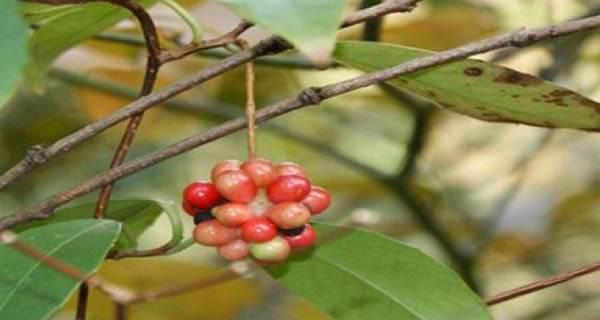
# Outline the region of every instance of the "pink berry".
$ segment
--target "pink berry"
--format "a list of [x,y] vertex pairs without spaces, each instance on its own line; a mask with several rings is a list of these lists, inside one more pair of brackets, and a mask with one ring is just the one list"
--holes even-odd
[[183,193],[183,197],[185,201],[193,207],[204,210],[208,210],[218,204],[221,199],[221,197],[219,193],[213,184],[209,182],[194,182],[186,187]]
[[186,213],[187,213],[192,216],[194,216],[200,212],[201,211],[195,208],[184,199],[182,201],[182,207]]
[[257,187],[264,187],[270,184],[274,177],[274,167],[271,161],[264,159],[249,159],[242,164],[241,168],[245,173],[251,177]]
[[226,171],[216,176],[215,183],[216,188],[221,195],[232,202],[244,203],[248,203],[252,201],[256,195],[257,189],[253,181],[248,175],[241,171]]
[[268,262],[276,262],[285,260],[288,256],[291,250],[290,246],[286,240],[279,236],[277,236],[267,242],[250,244],[250,251],[253,257],[259,261]]
[[289,176],[280,176],[267,187],[267,196],[272,202],[277,203],[291,201],[299,201],[306,197],[309,194],[311,186],[310,182],[302,176],[291,175]]
[[224,160],[216,164],[211,171],[211,179],[214,183],[215,181],[217,176],[226,171],[235,171],[240,170],[241,162],[238,160],[232,159],[228,159],[230,160]]
[[241,239],[237,239],[230,243],[225,245],[218,248],[218,253],[223,257],[228,260],[232,261],[236,261],[241,260],[248,256],[249,252],[249,245]]
[[331,197],[328,191],[321,187],[316,186],[312,186],[310,191],[308,195],[302,200],[302,204],[309,208],[312,214],[318,214],[326,210],[329,206],[331,202]]
[[295,163],[291,162],[283,162],[274,167],[275,175],[276,177],[281,176],[294,175],[303,177],[307,177],[304,171],[301,166]]
[[276,225],[280,228],[285,229],[290,229],[299,227],[304,225],[310,220],[311,214],[307,207],[299,203],[295,202],[285,202],[276,205],[268,210],[265,216],[268,218]]
[[297,249],[306,248],[311,246],[315,243],[316,239],[316,233],[310,224],[306,224],[303,231],[299,234],[294,236],[284,236],[285,240],[288,242],[291,247]]
[[228,227],[237,227],[243,224],[252,218],[253,214],[251,210],[248,205],[236,203],[229,203],[216,207],[212,211],[212,213],[215,218],[224,225]]
[[277,227],[269,220],[265,218],[254,218],[243,224],[241,228],[241,237],[244,241],[252,243],[269,241],[277,235]]
[[211,246],[222,246],[229,243],[233,241],[237,238],[237,234],[236,229],[229,228],[223,225],[215,219],[211,220],[205,221],[197,225],[194,230],[194,237],[196,241],[204,245]]

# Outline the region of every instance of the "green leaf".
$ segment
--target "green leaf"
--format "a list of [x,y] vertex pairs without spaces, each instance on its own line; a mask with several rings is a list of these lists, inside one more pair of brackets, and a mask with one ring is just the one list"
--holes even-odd
[[[164,210],[160,204],[154,201],[146,200],[112,200],[109,205],[106,214],[106,218],[118,221],[122,223],[122,232],[115,245],[115,249],[126,251],[137,249],[137,238],[147,229],[151,226]],[[40,221],[35,221],[19,227],[15,231],[20,231],[65,221],[84,219],[92,217],[95,209],[96,203],[90,203],[64,209],[58,210],[50,218]]]
[[28,30],[17,9],[17,5],[15,0],[5,0],[2,4],[2,8],[0,11],[0,61],[2,61],[0,68],[0,108],[4,105],[16,87],[21,77],[21,73],[27,61],[27,44]]
[[[0,246],[0,313],[0,319],[38,320],[46,319],[63,306],[69,297],[76,289],[78,282],[48,267],[41,262],[33,259],[7,246]],[[38,249],[50,256],[89,274],[97,270],[120,232],[120,226],[118,222],[103,220],[89,220],[77,220],[53,224],[25,231],[18,235],[21,241]]]
[[[75,6],[70,6],[63,10],[58,10],[53,14],[43,16],[46,22],[37,28],[30,39],[29,45],[31,60],[27,68],[26,75],[29,82],[38,91],[43,89],[46,74],[54,60],[68,49],[76,45],[85,39],[106,29],[129,16],[129,11],[103,2],[94,2]],[[25,6],[25,16],[39,14],[40,7],[30,7],[32,11],[28,12]],[[147,6],[153,4],[158,0],[140,0],[140,4]]]
[[327,65],[334,47],[337,31],[341,23],[342,15],[346,0],[330,0],[326,1],[316,0],[265,0],[259,1],[237,0],[220,0],[243,18],[256,24],[279,36],[283,37],[291,43],[314,63],[318,65]]
[[51,5],[39,3],[25,2],[21,1],[19,4],[19,8],[23,16],[27,22],[31,24],[46,23],[53,19],[60,17],[64,14],[81,10],[84,7],[77,5]]
[[[600,104],[577,93],[536,77],[507,68],[478,60],[467,59],[415,72],[389,81],[393,85],[433,101],[449,110],[487,121],[521,123],[535,126],[578,129],[600,131]],[[334,56],[339,63],[367,72],[383,69],[403,63],[413,59],[429,55],[433,52],[402,46],[378,43],[356,42],[340,42],[337,46]]]
[[268,267],[267,271],[281,282],[293,292],[312,302],[334,318],[339,320],[354,319],[369,320],[392,319],[443,320],[449,319],[474,320],[491,319],[486,307],[480,299],[461,280],[455,273],[418,251],[386,237],[368,232],[319,224],[317,228],[321,237],[325,234],[337,235],[337,239],[318,245],[313,252],[301,252],[291,258],[287,263]]

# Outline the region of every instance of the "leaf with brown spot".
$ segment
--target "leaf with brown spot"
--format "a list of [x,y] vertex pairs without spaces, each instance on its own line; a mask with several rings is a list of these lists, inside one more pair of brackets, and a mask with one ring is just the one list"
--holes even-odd
[[[468,59],[422,70],[388,81],[393,85],[433,101],[446,109],[486,121],[517,123],[545,127],[568,128],[596,131],[600,130],[600,104],[575,92],[531,75],[483,61]],[[333,57],[337,62],[366,72],[379,70],[432,54],[432,52],[420,49],[390,44],[366,42],[339,42]]]

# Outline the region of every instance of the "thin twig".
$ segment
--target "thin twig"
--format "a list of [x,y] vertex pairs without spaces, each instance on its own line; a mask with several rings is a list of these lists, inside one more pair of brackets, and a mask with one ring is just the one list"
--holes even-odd
[[139,293],[130,303],[139,303],[153,301],[160,299],[177,295],[196,290],[198,290],[216,285],[222,284],[228,281],[238,279],[240,275],[232,269],[228,268],[213,275],[203,277],[196,280],[177,284],[157,289]]
[[8,230],[0,232],[0,243],[9,246],[15,250],[35,260],[40,262],[56,271],[61,273],[68,277],[83,283],[86,283],[90,288],[94,288],[108,295],[113,301],[127,301],[135,295],[128,289],[111,283],[95,275],[88,275],[77,268],[46,254],[38,249],[30,245],[19,240],[17,235]]
[[[200,84],[261,56],[278,53],[291,48],[290,44],[277,37],[271,37],[260,42],[251,48],[232,55],[215,64],[204,69],[193,75],[187,77],[164,89],[139,99],[111,114],[88,125],[48,146],[38,145],[31,147],[24,158],[3,174],[0,178],[0,191],[13,183],[18,179],[44,164],[53,158],[66,152],[75,146],[122,121],[161,103]],[[401,1],[392,1],[394,5],[387,3],[357,12],[344,20],[342,27],[353,25],[381,15],[397,12],[406,12],[413,8],[409,4],[418,2],[418,0],[403,0]]]
[[235,28],[223,35],[213,39],[205,40],[198,44],[192,43],[170,51],[163,54],[161,60],[162,64],[175,60],[181,59],[189,55],[197,53],[204,50],[222,47],[229,44],[235,43],[240,35],[253,25],[244,21],[238,24]]
[[127,318],[127,305],[123,303],[115,302],[114,305],[115,315],[114,319],[117,320],[126,320]]
[[494,305],[526,295],[535,292],[548,288],[591,273],[600,271],[600,261],[598,261],[577,269],[556,275],[543,279],[521,287],[498,294],[486,299],[485,302],[489,305]]
[[86,319],[87,309],[89,294],[89,287],[86,282],[82,282],[79,288],[77,303],[76,310],[76,315],[75,319],[78,320],[84,320]]
[[[317,67],[308,60],[299,54],[292,54],[294,55],[276,56],[264,56],[254,59],[255,63],[259,64],[282,67],[288,68],[311,69],[316,69]],[[131,46],[144,46],[145,43],[143,39],[126,33],[112,32],[108,31],[95,35],[92,39]],[[231,51],[221,48],[205,48],[205,50],[194,53],[194,55],[210,58],[222,59],[231,55]],[[337,64],[333,64],[329,67],[337,67]],[[176,43],[176,40],[170,40],[175,43]]]
[[[377,83],[386,81],[399,76],[423,69],[462,59],[472,55],[512,45],[525,46],[539,41],[593,28],[600,26],[600,16],[532,30],[524,29],[435,54],[409,61],[393,67],[370,73],[344,81],[317,88],[308,88],[296,97],[289,98],[259,110],[256,114],[256,122],[261,123],[278,116],[307,106],[317,104],[324,100]],[[38,204],[11,214],[0,219],[0,230],[35,219],[44,219],[52,215],[56,208],[96,189],[202,145],[211,142],[244,128],[247,124],[244,118],[238,118],[224,123],[203,132],[141,157],[99,174],[82,183],[62,192],[52,195]],[[138,103],[152,99],[162,101],[164,91],[139,99]],[[189,82],[184,86],[191,86]]]
[[[365,22],[362,33],[362,40],[367,41],[371,41],[375,42],[380,40],[381,34],[381,29],[383,22],[383,16],[375,18]],[[360,4],[360,9],[366,9],[373,6],[378,5],[383,1],[381,0],[362,0]]]
[[[146,10],[136,2],[132,0],[108,0],[112,3],[128,10],[135,16],[139,23],[143,33],[146,42],[147,54],[148,54],[143,83],[139,95],[141,97],[150,94],[153,90],[161,64],[160,54],[162,52],[156,27],[152,19]],[[143,119],[143,111],[132,116],[127,126],[111,162],[110,168],[113,168],[123,163],[139,127]],[[103,187],[100,193],[96,208],[94,214],[94,218],[104,218],[114,184],[110,183]]]

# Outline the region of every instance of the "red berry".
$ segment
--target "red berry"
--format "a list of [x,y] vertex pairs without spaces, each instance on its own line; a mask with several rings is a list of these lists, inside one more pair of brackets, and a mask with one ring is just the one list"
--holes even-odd
[[249,159],[242,164],[241,168],[245,173],[251,177],[257,187],[264,187],[270,184],[274,177],[274,167],[271,161],[264,159]]
[[283,162],[274,167],[275,175],[275,176],[279,176],[294,175],[303,177],[307,177],[304,171],[301,166],[295,163],[291,162]]
[[285,239],[289,244],[292,248],[300,249],[309,247],[313,245],[316,239],[316,233],[311,225],[307,224],[304,229],[300,234],[293,236],[284,236]]
[[253,243],[256,242],[262,242],[269,241],[277,235],[277,227],[269,220],[265,218],[254,218],[243,224],[241,228],[241,237],[244,241]]
[[225,171],[216,177],[215,182],[216,189],[227,199],[233,202],[244,203],[248,203],[252,201],[256,195],[257,189],[253,181],[248,175],[241,171]]
[[187,213],[192,216],[194,216],[200,212],[202,210],[199,210],[195,208],[184,199],[182,201],[182,207],[186,213]]
[[331,201],[331,197],[328,191],[321,187],[316,186],[312,186],[310,191],[308,195],[302,200],[302,204],[308,207],[313,214],[318,214],[326,210],[329,206]]
[[274,207],[270,208],[266,215],[271,221],[279,227],[283,229],[290,229],[299,227],[304,225],[310,220],[311,214],[307,207],[299,203],[295,202],[285,202],[275,205]]
[[184,201],[186,201],[192,206],[196,208],[205,210],[210,209],[219,203],[221,197],[219,193],[213,184],[209,182],[194,182],[186,187],[183,193]]
[[219,222],[228,227],[237,227],[243,224],[252,218],[253,214],[251,210],[248,205],[236,203],[228,203],[221,206],[215,207],[212,211],[212,213]]
[[267,189],[267,195],[270,200],[275,203],[290,201],[299,201],[306,197],[310,191],[311,185],[307,179],[301,176],[292,175],[288,176],[280,176],[269,185]]
[[226,171],[235,171],[240,170],[241,162],[238,160],[231,159],[229,160],[224,160],[216,164],[211,171],[211,179],[214,183],[217,176]]
[[237,234],[236,229],[229,228],[223,225],[218,221],[213,219],[211,220],[205,221],[197,225],[194,230],[194,237],[196,241],[204,245],[211,246],[221,246],[229,243],[233,241],[237,238]]
[[254,243],[250,245],[250,251],[253,257],[259,261],[270,262],[276,262],[281,261],[287,258],[289,254],[291,249],[287,241],[281,237],[277,236],[267,242],[259,243]]
[[237,239],[230,243],[225,245],[218,248],[218,253],[223,257],[228,260],[232,261],[236,261],[241,260],[248,256],[249,252],[249,245],[241,239]]

